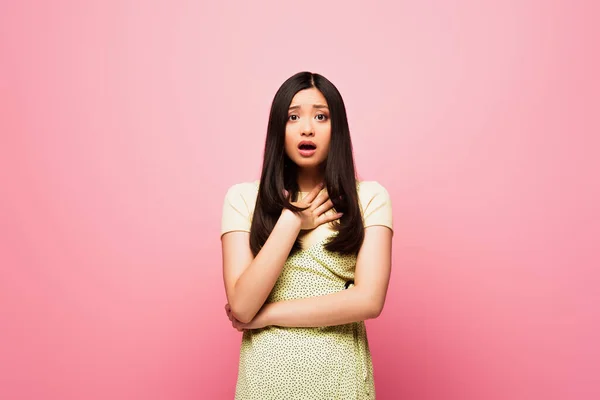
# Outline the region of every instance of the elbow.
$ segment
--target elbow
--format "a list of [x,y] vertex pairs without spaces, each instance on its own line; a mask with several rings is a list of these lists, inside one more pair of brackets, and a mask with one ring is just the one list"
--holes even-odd
[[362,291],[361,289],[362,304],[364,304],[365,314],[365,319],[373,319],[378,318],[381,313],[383,309],[385,301],[385,297],[381,297],[378,293],[374,293],[373,291]]
[[240,322],[246,324],[251,322],[254,317],[255,316],[251,316],[243,314],[237,314],[239,315],[234,314],[234,317]]
[[370,303],[370,306],[368,312],[368,318],[370,319],[374,319],[379,317],[383,310],[384,304],[385,303],[382,301],[375,300]]
[[231,312],[234,318],[240,322],[243,323],[247,323],[251,322],[254,317],[249,311],[242,308],[239,305],[235,304],[231,304]]
[[382,311],[382,308],[380,307],[372,307],[369,311],[368,319],[373,319],[378,318]]

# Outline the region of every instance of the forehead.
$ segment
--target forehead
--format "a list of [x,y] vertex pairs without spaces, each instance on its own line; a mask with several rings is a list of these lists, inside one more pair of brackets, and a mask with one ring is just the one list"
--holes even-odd
[[322,104],[327,105],[327,101],[321,92],[317,89],[313,87],[313,88],[304,89],[296,93],[291,102],[290,106],[301,105],[306,105],[311,106],[314,104]]

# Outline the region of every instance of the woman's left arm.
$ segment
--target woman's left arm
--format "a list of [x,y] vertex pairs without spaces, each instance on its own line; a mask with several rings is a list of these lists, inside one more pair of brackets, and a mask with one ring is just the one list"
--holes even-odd
[[361,321],[378,317],[384,306],[391,270],[392,230],[385,226],[374,225],[366,228],[364,240],[357,256],[357,261],[355,272],[354,286],[328,295],[297,299],[265,304],[252,321],[246,324],[237,323],[239,329],[256,329],[271,325],[286,327],[318,327],[338,325]]

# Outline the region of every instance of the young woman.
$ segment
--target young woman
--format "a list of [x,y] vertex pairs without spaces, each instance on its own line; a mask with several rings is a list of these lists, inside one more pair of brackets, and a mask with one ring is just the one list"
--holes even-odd
[[225,308],[233,326],[243,332],[235,397],[239,400],[298,399],[375,399],[372,365],[364,320],[378,317],[384,305],[391,268],[392,211],[389,193],[376,181],[357,182],[346,110],[341,95],[330,81],[317,73],[301,72],[287,79],[276,93],[270,111],[261,177],[259,181],[239,183],[230,187],[224,199],[221,231],[224,282],[228,303]]

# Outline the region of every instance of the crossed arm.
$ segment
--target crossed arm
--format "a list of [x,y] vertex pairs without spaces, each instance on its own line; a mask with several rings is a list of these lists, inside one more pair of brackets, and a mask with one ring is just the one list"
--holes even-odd
[[[360,321],[378,317],[384,306],[391,270],[392,231],[388,227],[376,225],[365,228],[365,238],[357,256],[357,261],[355,272],[354,286],[349,289],[326,295],[264,304],[251,318],[239,319],[236,310],[228,314],[234,326],[239,329],[256,329],[271,325],[287,327],[317,327],[337,325]],[[248,232],[233,232],[223,236],[224,250],[227,246],[226,241],[248,240]],[[229,305],[233,302],[228,293]],[[274,280],[269,290],[275,285]]]

